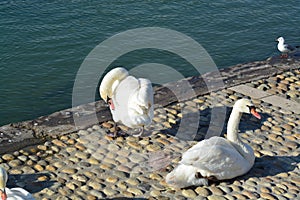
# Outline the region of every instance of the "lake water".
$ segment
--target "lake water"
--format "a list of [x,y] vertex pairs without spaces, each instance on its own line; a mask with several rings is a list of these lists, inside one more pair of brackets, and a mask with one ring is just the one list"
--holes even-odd
[[[278,53],[274,40],[279,36],[284,36],[287,42],[294,44],[300,44],[300,5],[298,1],[260,1],[248,0],[228,2],[224,0],[212,1],[170,1],[164,0],[144,1],[80,0],[49,0],[45,1],[23,0],[1,0],[0,5],[0,64],[0,125],[18,121],[31,119],[63,109],[71,107],[72,103],[72,91],[75,77],[78,70],[85,57],[99,44],[114,35],[131,29],[149,27],[159,27],[178,31],[194,39],[206,49],[220,69],[241,63],[265,59]],[[154,50],[142,50],[122,56],[116,63],[131,67],[140,64],[152,62],[161,63],[170,66],[175,65],[180,67],[182,72],[186,76],[194,75],[184,61],[169,54],[162,55]]]

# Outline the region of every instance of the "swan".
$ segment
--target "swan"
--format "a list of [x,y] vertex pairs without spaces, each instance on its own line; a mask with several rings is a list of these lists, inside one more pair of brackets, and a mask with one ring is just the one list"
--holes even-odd
[[288,53],[292,53],[296,51],[299,46],[297,46],[295,47],[288,44],[285,44],[285,41],[283,37],[278,37],[280,38],[277,38],[276,42],[277,40],[278,44],[277,47],[280,52],[284,54],[281,55],[281,58],[286,58],[288,57]]
[[141,136],[144,131],[144,127],[148,125],[152,122],[153,116],[153,90],[151,82],[147,79],[143,78],[136,78],[130,75],[126,69],[121,67],[117,67],[108,72],[104,77],[100,85],[99,90],[100,95],[103,100],[108,103],[112,116],[114,123],[115,130],[112,137],[116,137],[117,133],[116,124],[121,123],[130,128],[140,128],[141,130],[139,134],[134,136]]
[[21,188],[11,188],[13,189],[6,188],[6,185],[8,177],[6,170],[0,166],[0,196],[1,200],[34,200],[34,197],[27,191]]
[[166,183],[175,187],[183,188],[194,185],[196,186],[207,185],[209,181],[213,181],[229,179],[245,174],[251,169],[254,163],[255,157],[253,150],[250,146],[241,141],[238,135],[238,126],[243,112],[244,113],[250,113],[260,120],[261,116],[256,112],[254,107],[250,100],[246,99],[239,99],[234,105],[227,126],[227,139],[216,136],[200,141],[183,154],[178,166],[166,176]]

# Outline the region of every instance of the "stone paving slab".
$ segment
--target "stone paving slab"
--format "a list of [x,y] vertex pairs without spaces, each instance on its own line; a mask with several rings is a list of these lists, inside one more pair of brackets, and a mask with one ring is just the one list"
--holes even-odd
[[240,85],[236,86],[228,88],[229,89],[242,94],[250,97],[254,99],[259,99],[263,101],[271,104],[278,107],[288,110],[297,114],[300,114],[300,104],[291,100],[286,99],[282,97],[275,95],[270,94],[272,93],[265,92],[261,90],[245,85]]
[[269,103],[273,105],[290,111],[295,113],[296,114],[300,114],[300,104],[290,100],[288,100],[282,97],[274,95],[266,97],[265,97],[261,99],[263,101]]
[[265,97],[271,96],[272,94],[257,89],[246,85],[238,85],[233,87],[227,88],[234,91],[251,97],[252,98],[257,99],[261,99]]

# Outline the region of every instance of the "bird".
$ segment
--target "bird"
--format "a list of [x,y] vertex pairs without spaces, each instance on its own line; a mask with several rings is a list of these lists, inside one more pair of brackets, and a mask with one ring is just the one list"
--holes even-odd
[[114,123],[114,132],[112,137],[116,137],[118,134],[116,127],[117,127],[117,123],[121,123],[126,126],[130,128],[136,129],[140,129],[140,133],[133,136],[139,137],[143,135],[145,126],[150,125],[152,121],[154,113],[153,108],[154,110],[153,90],[151,81],[145,78],[137,78],[128,74],[130,73],[124,68],[122,67],[116,67],[107,73],[102,80],[99,88],[99,92],[101,97],[109,106],[112,116]]
[[261,118],[260,114],[258,113],[250,100],[244,98],[236,101],[231,112],[227,126],[227,139],[221,137],[215,136],[208,139],[202,140],[182,154],[182,158],[177,167],[166,176],[166,182],[173,187],[182,188],[193,186],[207,185],[211,182],[235,178],[248,172],[252,167],[254,165],[255,157],[253,149],[249,145],[242,142],[238,134],[238,126],[243,112],[244,113],[250,113],[260,120]]
[[300,46],[295,46],[295,47],[288,44],[285,44],[285,41],[283,37],[278,37],[276,41],[278,42],[277,46],[278,50],[282,53],[281,56],[281,58],[287,58],[289,53],[294,53],[299,47]]
[[22,188],[14,188],[10,189],[6,187],[7,179],[8,181],[8,176],[6,170],[2,167],[0,165],[0,199],[3,200],[35,200],[35,199],[29,192]]

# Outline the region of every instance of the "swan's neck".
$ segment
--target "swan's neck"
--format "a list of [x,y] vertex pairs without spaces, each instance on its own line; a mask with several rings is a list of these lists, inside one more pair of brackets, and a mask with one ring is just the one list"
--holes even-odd
[[240,139],[238,133],[238,128],[242,114],[242,113],[237,110],[238,109],[233,108],[233,109],[230,116],[227,127],[227,139],[230,141],[243,157],[251,163],[253,163],[255,158],[252,148],[248,145],[244,144]]
[[238,128],[242,114],[242,113],[237,110],[238,109],[233,108],[233,109],[230,115],[227,127],[227,139],[232,142],[235,143],[241,143],[241,140],[239,139],[238,132]]

